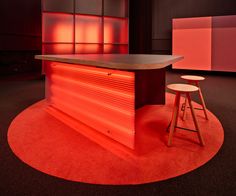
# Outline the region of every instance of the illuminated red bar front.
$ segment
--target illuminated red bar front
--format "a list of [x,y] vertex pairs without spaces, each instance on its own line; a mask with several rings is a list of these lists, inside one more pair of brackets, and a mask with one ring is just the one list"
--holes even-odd
[[[136,115],[136,111],[146,105],[165,104],[165,67],[184,58],[180,56],[162,55],[112,54],[87,54],[79,55],[75,54],[73,55],[37,55],[36,59],[46,60],[46,99],[48,103],[48,112],[58,119],[85,136],[99,143],[104,143],[99,139],[95,139],[98,132],[103,137],[108,136],[106,140],[119,143],[131,149],[135,150],[135,132],[137,128]],[[81,133],[81,128],[78,127],[78,123],[82,124],[88,128]],[[88,129],[93,129],[93,135]]]
[[133,72],[113,70],[101,68],[91,67],[80,65],[76,65],[54,62],[48,64],[46,69],[47,83],[46,93],[48,104],[52,107],[57,109],[83,123],[89,126],[132,149],[134,148],[135,132],[135,102],[134,91],[135,81]]

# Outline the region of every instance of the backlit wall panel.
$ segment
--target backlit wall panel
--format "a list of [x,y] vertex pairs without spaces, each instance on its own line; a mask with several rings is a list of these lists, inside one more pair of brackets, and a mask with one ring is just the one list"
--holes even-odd
[[212,69],[214,70],[227,71],[231,71],[235,72],[236,70],[236,39],[236,16],[220,16],[218,17],[213,17],[212,26],[213,30],[212,37]]
[[75,47],[75,53],[78,54],[96,54],[103,53],[103,45],[101,44],[92,44],[88,43],[90,44],[86,43],[88,44],[76,44]]
[[173,63],[173,68],[185,69],[204,70],[211,70],[211,30],[212,32],[211,25],[211,17],[206,17],[202,18],[197,18],[177,19],[173,19],[173,54],[179,54],[184,56],[183,60],[174,64]]
[[74,41],[73,35],[74,29],[73,24],[73,16],[72,14],[68,14],[48,13],[44,13],[43,16],[42,20],[43,24],[42,33],[42,42],[45,43],[45,42],[56,43],[60,42],[61,43],[73,43]]
[[118,17],[127,17],[128,15],[128,1],[126,0],[104,0],[104,15]]
[[102,15],[102,9],[103,11],[102,2],[104,0],[75,0],[75,9],[76,13],[85,14],[98,15]]
[[235,56],[236,46],[236,16],[217,16],[211,17],[189,18],[185,18],[173,19],[173,42],[172,46],[173,54],[183,55],[185,59],[177,63],[173,64],[173,68],[180,69],[207,70],[223,71],[227,71],[236,72],[236,60]]
[[43,44],[42,48],[43,54],[72,54],[74,50],[74,45],[72,44]]
[[127,54],[128,52],[128,46],[126,45],[122,45],[108,44],[104,44],[104,53],[107,54],[111,54],[115,53],[122,54]]
[[104,20],[104,43],[117,43],[128,44],[128,21],[125,19],[115,18],[105,17]]
[[49,105],[84,123],[119,142],[131,148],[134,148],[135,126],[134,128],[135,118],[135,104],[134,89],[135,81],[133,72],[129,72],[91,67],[80,65],[75,65],[53,62],[46,67],[47,85],[46,94]]
[[59,3],[55,0],[42,0],[42,41],[43,45],[48,43],[56,45],[50,46],[47,45],[43,46],[43,54],[68,54],[69,50],[69,46],[65,47],[64,53],[61,46],[66,43],[73,43],[73,49],[72,54],[117,53],[128,53],[128,0],[111,0],[107,1],[103,0],[89,0],[89,4],[87,0],[70,0],[66,1],[64,0]]
[[102,18],[97,16],[78,15],[76,17],[75,39],[76,43],[102,43],[102,32],[103,34],[102,27]]
[[59,0],[61,1],[55,0],[42,0],[42,10],[50,12],[56,12],[69,13],[73,13],[74,9],[74,0]]

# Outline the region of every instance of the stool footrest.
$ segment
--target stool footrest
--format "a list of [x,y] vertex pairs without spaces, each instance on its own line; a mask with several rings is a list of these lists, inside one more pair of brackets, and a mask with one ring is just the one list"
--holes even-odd
[[193,109],[200,110],[204,110],[201,108],[195,108]]
[[[183,127],[175,126],[175,128],[186,130],[186,131],[197,132],[197,130],[195,130]],[[170,124],[171,124],[170,122],[167,128],[166,127],[166,132],[169,132]]]
[[[184,104],[182,104],[181,111],[184,111],[184,106],[185,108]],[[195,108],[193,109],[200,110],[205,110],[202,108]],[[188,105],[187,108],[190,108]]]
[[182,129],[188,131],[194,132],[198,132],[199,131],[195,130],[183,127],[176,126],[175,128]]

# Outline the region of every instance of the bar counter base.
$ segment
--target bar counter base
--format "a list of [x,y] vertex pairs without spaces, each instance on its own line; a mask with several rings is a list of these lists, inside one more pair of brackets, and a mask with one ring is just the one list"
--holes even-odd
[[[68,180],[87,183],[120,185],[131,184],[139,184],[159,181],[185,174],[197,168],[206,163],[215,156],[223,144],[224,136],[224,131],[218,119],[208,110],[210,120],[206,121],[201,111],[196,111],[200,126],[203,132],[203,136],[206,142],[205,148],[200,146],[194,134],[188,132],[176,131],[173,143],[173,147],[167,147],[166,145],[168,134],[166,131],[172,112],[174,96],[167,93],[165,106],[158,105],[146,106],[137,110],[136,121],[137,130],[136,139],[135,150],[133,151],[108,137],[102,139],[95,142],[87,135],[85,136],[79,132],[71,128],[48,113],[47,105],[45,100],[39,102],[31,106],[18,115],[11,124],[8,131],[8,142],[12,150],[18,158],[30,166],[38,170],[50,175]],[[191,114],[187,114],[185,122],[179,120],[179,125],[192,127]],[[80,128],[82,132],[92,128],[78,123],[76,129]],[[196,107],[199,105],[194,103]]]
[[68,119],[66,115],[71,116],[73,119],[88,125],[103,134],[132,149],[134,149],[136,129],[135,126],[136,110],[144,106],[153,104],[157,105],[161,104],[165,105],[165,68],[150,70],[137,70],[133,71],[115,70],[104,68],[55,62],[51,62],[45,67],[46,79],[46,99],[50,108],[63,112],[64,116],[54,112],[50,113],[63,122],[65,122],[64,118]]

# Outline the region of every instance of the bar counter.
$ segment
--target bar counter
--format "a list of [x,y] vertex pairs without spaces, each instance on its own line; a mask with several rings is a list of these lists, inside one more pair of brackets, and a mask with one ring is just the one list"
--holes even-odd
[[136,110],[146,105],[155,104],[165,104],[165,67],[182,59],[182,56],[164,55],[112,54],[90,54],[88,55],[36,55],[34,58],[47,61],[45,68],[46,80],[46,99],[48,103],[48,107],[53,108],[61,112],[64,115],[59,115],[77,120],[116,141],[132,149],[135,149],[135,118]]
[[182,56],[174,55],[154,55],[132,54],[88,54],[86,55],[36,55],[35,58],[38,59],[51,61],[68,63],[73,64],[78,64],[92,66],[107,68],[111,69],[126,70],[144,70],[159,69],[163,68],[184,58]]

